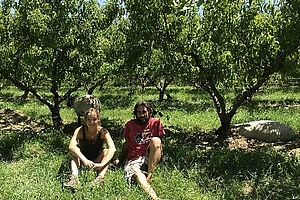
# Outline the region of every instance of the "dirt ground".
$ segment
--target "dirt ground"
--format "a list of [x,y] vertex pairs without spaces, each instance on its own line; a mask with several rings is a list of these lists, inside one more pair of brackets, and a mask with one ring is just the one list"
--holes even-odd
[[253,151],[260,148],[267,146],[271,146],[275,149],[280,150],[289,154],[293,154],[294,153],[300,155],[300,142],[299,133],[297,136],[294,140],[288,141],[267,142],[260,141],[256,139],[247,138],[243,136],[236,134],[235,134],[225,140],[227,142],[230,149],[239,149],[247,151]]
[[[267,146],[271,146],[276,149],[280,150],[289,154],[294,153],[300,155],[300,138],[298,133],[297,136],[294,140],[285,142],[281,141],[275,142],[269,143],[271,142],[265,142],[254,139],[247,138],[237,134],[234,134],[226,139],[225,141],[230,149],[248,151],[253,151],[260,148]],[[38,132],[45,128],[42,122],[37,122],[31,119],[27,116],[21,111],[17,110],[5,109],[0,110],[0,127],[1,131],[9,130],[18,131],[33,131]],[[202,141],[203,143],[207,143],[207,141]]]
[[0,110],[0,128],[3,132],[4,130],[23,131],[35,131],[37,132],[45,128],[43,124],[34,121],[27,116],[21,111],[19,110],[4,109]]

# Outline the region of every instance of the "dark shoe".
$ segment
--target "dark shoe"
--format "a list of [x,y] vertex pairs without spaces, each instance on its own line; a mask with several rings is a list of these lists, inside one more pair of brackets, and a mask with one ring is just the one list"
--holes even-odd
[[79,179],[77,175],[70,175],[69,177],[69,181],[66,183],[64,183],[64,187],[78,188],[76,187],[80,186],[80,184]]
[[103,176],[98,175],[90,184],[90,186],[95,186],[100,183],[104,183],[105,181]]

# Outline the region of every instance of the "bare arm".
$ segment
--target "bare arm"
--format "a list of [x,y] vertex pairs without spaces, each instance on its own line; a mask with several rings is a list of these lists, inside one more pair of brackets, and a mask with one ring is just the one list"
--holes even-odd
[[73,156],[79,158],[85,166],[89,168],[93,168],[94,166],[94,162],[91,162],[93,161],[87,159],[81,152],[78,146],[77,146],[79,139],[83,137],[82,128],[84,127],[80,127],[75,130],[73,135],[69,144],[69,150]]

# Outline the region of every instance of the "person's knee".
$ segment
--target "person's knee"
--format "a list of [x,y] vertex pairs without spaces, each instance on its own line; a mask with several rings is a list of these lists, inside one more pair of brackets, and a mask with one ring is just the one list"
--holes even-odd
[[158,137],[153,137],[151,140],[150,144],[150,148],[154,148],[155,149],[159,148],[160,150],[161,146],[161,139]]
[[106,158],[104,157],[108,155],[108,149],[103,149],[103,150],[97,157],[94,161],[95,162],[102,162],[103,158]]
[[105,156],[106,156],[108,152],[108,149],[104,149],[102,152],[104,157]]
[[143,175],[142,171],[136,171],[134,175],[134,178],[139,182],[141,179],[146,178],[144,174]]
[[78,168],[80,165],[80,159],[72,155],[71,160],[71,167],[73,162]]
[[72,155],[71,157],[71,161],[73,161],[77,163],[79,162],[79,158]]

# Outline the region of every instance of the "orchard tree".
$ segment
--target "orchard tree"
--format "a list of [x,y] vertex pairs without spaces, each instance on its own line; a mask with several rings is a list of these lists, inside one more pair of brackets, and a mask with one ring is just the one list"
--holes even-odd
[[181,54],[175,51],[172,44],[169,39],[170,37],[170,29],[167,18],[175,16],[173,15],[174,10],[168,8],[168,4],[169,2],[165,0],[161,1],[133,1],[127,0],[125,3],[129,23],[129,29],[126,33],[127,54],[124,63],[126,67],[125,68],[134,80],[139,82],[143,87],[148,84],[154,86],[159,92],[159,101],[163,100],[168,86],[173,83],[187,70],[186,66],[188,66]]
[[94,90],[99,86],[99,91],[103,88],[104,84],[112,79],[115,72],[118,68],[119,63],[122,61],[122,57],[119,53],[122,48],[123,44],[123,40],[122,36],[118,30],[118,26],[122,25],[123,14],[122,16],[123,9],[120,2],[117,0],[116,1],[104,4],[106,5],[101,8],[102,17],[105,21],[101,29],[97,33],[98,37],[95,37],[95,43],[97,52],[90,61],[92,66],[97,66],[97,69],[94,75],[89,76],[89,79],[85,82],[85,86],[87,90],[88,94],[93,94]]
[[[156,48],[164,52],[176,52],[182,59],[191,62],[190,68],[182,67],[186,70],[183,74],[178,65],[178,71],[183,79],[206,91],[212,97],[221,125],[215,133],[223,139],[229,129],[232,119],[241,105],[249,100],[255,93],[269,78],[273,74],[281,70],[291,67],[299,67],[299,63],[300,27],[300,21],[299,17],[300,7],[296,0],[270,1],[260,0],[216,1],[193,1],[165,0],[161,1],[155,0],[147,1],[147,5],[140,5],[135,1],[127,0],[126,5],[128,9],[130,22],[140,44],[146,41],[149,44],[153,43]],[[236,93],[235,99],[231,102],[225,99],[225,95],[230,89],[234,89]]]
[[120,5],[118,8],[119,15],[115,19],[111,25],[103,32],[101,42],[101,48],[104,53],[101,57],[103,58],[103,64],[98,72],[98,76],[93,78],[97,78],[95,82],[91,86],[88,91],[89,94],[92,94],[93,91],[98,85],[100,90],[106,82],[110,82],[113,81],[119,77],[123,77],[123,75],[120,71],[120,66],[123,65],[124,59],[124,54],[126,46],[125,43],[125,36],[121,30],[126,29],[127,25],[127,21],[122,14],[124,10]]
[[[146,81],[147,79],[151,85],[155,86],[155,87],[159,92],[159,101],[163,101],[167,88],[170,84],[175,83],[179,78],[181,73],[183,73],[182,70],[184,66],[186,66],[185,60],[182,58],[180,54],[176,56],[176,52],[172,52],[168,53],[164,52],[161,50],[154,49],[151,51],[151,55],[147,58],[149,59],[146,64],[145,62],[145,67],[141,69],[143,69],[146,73],[145,74]],[[177,67],[179,66],[183,67],[181,68]],[[141,73],[138,73],[138,77],[139,75]]]
[[0,63],[1,77],[11,81],[15,86],[24,91],[28,90],[39,100],[49,108],[52,114],[52,120],[55,128],[59,128],[63,125],[60,113],[60,109],[61,103],[65,100],[85,82],[97,73],[98,68],[102,63],[99,56],[101,42],[99,34],[111,24],[118,12],[117,7],[112,4],[107,3],[102,9],[96,1],[75,0],[57,1],[29,0],[25,1],[3,0],[1,6],[1,24]]
[[[290,61],[294,62],[293,57],[299,53],[300,35],[299,4],[295,1],[268,2],[259,0],[255,1],[235,1],[233,4],[231,1],[217,2],[213,1],[203,4],[202,10],[202,14],[191,19],[185,29],[193,30],[184,41],[185,47],[182,51],[185,55],[190,55],[194,63],[194,75],[192,80],[197,87],[200,87],[209,93],[214,102],[221,124],[220,128],[215,132],[221,139],[225,137],[228,130],[229,130],[232,119],[241,105],[249,100],[262,85],[269,79],[271,75],[289,66]],[[225,95],[228,89],[235,89],[236,96],[233,102],[226,102]]]

